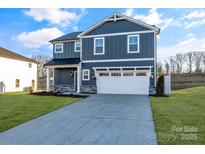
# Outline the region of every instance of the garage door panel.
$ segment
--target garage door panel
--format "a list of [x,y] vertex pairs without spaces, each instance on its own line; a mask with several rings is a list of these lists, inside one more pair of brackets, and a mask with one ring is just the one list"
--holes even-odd
[[148,95],[149,91],[149,77],[145,76],[126,76],[114,77],[111,76],[107,77],[98,77],[97,80],[97,93],[112,94],[139,94]]

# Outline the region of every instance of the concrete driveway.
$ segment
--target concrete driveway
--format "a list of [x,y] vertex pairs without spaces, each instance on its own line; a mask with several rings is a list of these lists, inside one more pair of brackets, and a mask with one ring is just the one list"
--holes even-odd
[[152,137],[156,135],[148,96],[128,95],[93,95],[77,103],[72,104],[38,118],[30,121],[4,132],[0,133],[0,144],[157,144],[156,139]]

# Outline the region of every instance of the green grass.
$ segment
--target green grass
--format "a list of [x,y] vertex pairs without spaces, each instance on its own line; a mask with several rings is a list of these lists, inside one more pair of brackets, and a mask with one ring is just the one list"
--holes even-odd
[[27,93],[20,92],[16,92],[14,93],[7,93],[3,95],[0,95],[0,132],[1,132],[15,126],[42,115],[60,108],[64,106],[75,102],[80,100],[81,98],[62,97],[52,96],[44,96],[30,95]]
[[[170,97],[150,97],[151,104],[153,115],[154,120],[157,133],[158,141],[159,144],[205,144],[205,87],[194,87],[196,88],[191,88],[180,90],[173,91]],[[179,128],[177,130],[172,128]],[[188,130],[186,128],[191,129],[186,132]]]

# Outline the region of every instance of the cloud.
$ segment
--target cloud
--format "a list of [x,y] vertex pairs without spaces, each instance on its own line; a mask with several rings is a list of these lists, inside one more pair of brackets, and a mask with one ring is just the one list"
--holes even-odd
[[185,27],[185,29],[188,29],[197,27],[201,26],[205,24],[205,18],[203,19],[201,19],[190,22],[186,22]]
[[130,17],[134,15],[134,11],[135,12],[133,8],[128,8],[130,9],[126,9],[125,12],[122,13],[126,15],[126,16],[130,16]]
[[50,24],[65,27],[71,24],[71,22],[78,21],[81,17],[87,13],[88,12],[84,9],[81,9],[81,12],[78,14],[74,12],[69,11],[64,9],[54,8],[34,8],[24,11],[24,14],[31,17],[35,20],[39,22],[44,21],[48,21]]
[[195,41],[196,39],[197,41],[197,39],[193,33],[189,33],[186,37],[185,40],[182,41],[177,44],[177,46],[181,46],[189,44]]
[[194,11],[188,14],[184,15],[185,20],[186,19],[189,19],[190,21],[190,19],[203,18],[205,17],[205,11],[201,10],[199,11]]
[[193,34],[191,33],[187,35],[184,40],[181,41],[175,44],[170,45],[166,46],[162,46],[158,47],[158,57],[166,57],[173,56],[178,53],[184,53],[192,51],[204,51],[205,49],[205,37],[203,38],[198,38]]
[[134,18],[142,21],[149,24],[154,25],[155,25],[161,28],[162,30],[166,28],[174,23],[174,19],[173,17],[169,18],[164,17],[164,15],[163,14],[158,12],[157,9],[150,9],[147,15],[141,14],[136,14],[134,9],[126,9],[126,12],[125,10],[124,14]]
[[76,31],[74,32],[78,31],[78,26],[74,26],[72,29],[74,30],[72,31]]
[[20,33],[17,37],[12,37],[13,40],[16,40],[24,44],[24,46],[28,47],[29,48],[40,48],[40,47],[45,45],[49,45],[49,41],[52,39],[56,38],[64,34],[63,33],[63,32],[58,29],[54,27],[52,28],[45,28],[30,32],[24,32]]

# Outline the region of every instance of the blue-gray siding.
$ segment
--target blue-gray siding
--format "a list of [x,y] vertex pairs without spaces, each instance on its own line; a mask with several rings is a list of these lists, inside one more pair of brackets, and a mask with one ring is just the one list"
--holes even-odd
[[114,21],[109,21],[105,23],[88,33],[85,35],[91,35],[106,34],[111,33],[128,32],[137,31],[141,31],[150,30],[142,26],[138,25],[135,24],[126,20],[118,20],[120,21],[112,22]]
[[74,75],[71,76],[71,70],[72,72],[77,70],[75,69],[77,68],[56,68],[54,72],[54,81],[55,83],[53,84],[58,85],[72,85],[73,87],[74,83]]
[[53,50],[53,58],[56,59],[71,58],[80,58],[80,54],[79,52],[75,52],[74,50],[75,42],[67,42],[63,43],[63,53],[55,53]]
[[141,33],[143,34],[139,34],[140,44],[140,52],[138,53],[127,53],[127,35],[107,36],[105,38],[105,54],[103,55],[94,55],[94,38],[85,38],[83,39],[82,48],[82,60],[92,60],[119,59],[138,58],[154,58],[154,33]]
[[[82,65],[82,69],[90,69],[90,80],[88,81],[82,81],[82,85],[96,85],[96,80],[93,76],[94,72],[95,71],[91,68],[96,67],[112,67],[129,66],[153,66],[153,69],[152,67],[151,71],[154,77],[154,61],[128,61],[126,62],[109,62],[93,63],[83,63]],[[151,87],[154,87],[154,79],[149,81],[151,82],[150,83]]]

